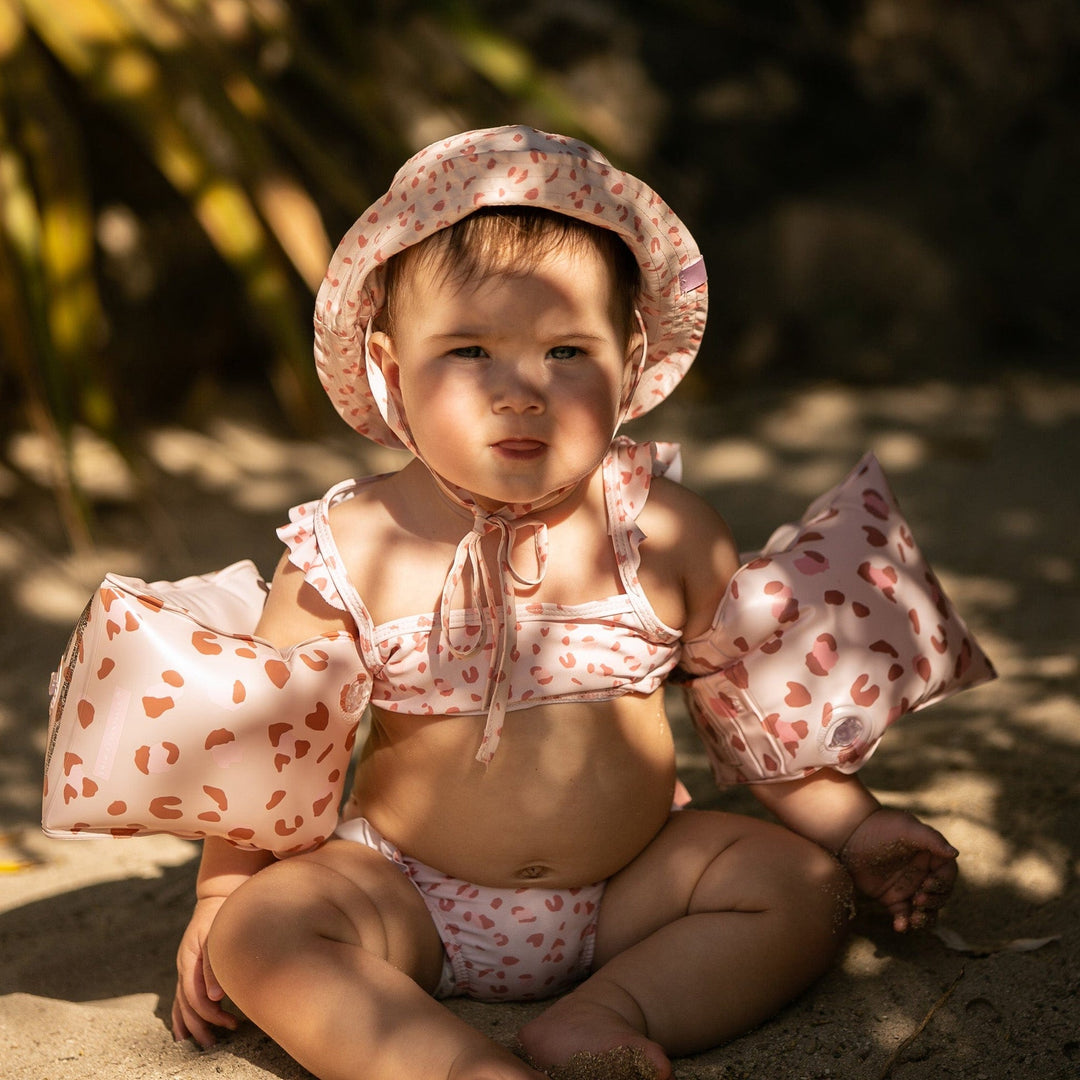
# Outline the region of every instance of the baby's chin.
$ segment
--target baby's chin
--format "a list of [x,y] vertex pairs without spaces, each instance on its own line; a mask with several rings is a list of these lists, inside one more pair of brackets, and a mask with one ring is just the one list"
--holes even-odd
[[482,487],[470,485],[465,477],[456,478],[452,475],[436,474],[453,488],[467,495],[478,507],[487,512],[496,512],[506,507],[527,508],[525,512],[553,507],[567,499],[595,474],[595,466],[583,472],[565,470],[554,476],[540,476],[530,479],[520,478],[517,482],[512,478],[503,483],[496,483]]
[[517,492],[501,492],[497,495],[469,492],[470,496],[482,510],[491,513],[501,510],[506,507],[527,508],[526,512],[550,508],[567,499],[578,487],[580,480],[570,480],[567,484],[550,489],[523,489]]

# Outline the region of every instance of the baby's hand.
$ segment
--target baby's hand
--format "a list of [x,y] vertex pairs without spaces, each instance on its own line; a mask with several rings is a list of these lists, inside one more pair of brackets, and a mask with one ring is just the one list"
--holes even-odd
[[224,901],[224,897],[210,897],[199,900],[179,948],[177,957],[178,981],[172,1011],[173,1037],[180,1042],[191,1036],[204,1049],[214,1046],[216,1040],[213,1028],[218,1027],[234,1030],[238,1024],[236,1017],[224,1009],[221,1004],[224,994],[214,975],[206,953],[206,939],[216,913]]
[[950,894],[957,875],[957,852],[939,832],[904,811],[880,808],[866,818],[850,837],[840,853],[840,858],[861,892],[881,902],[891,914],[894,929],[899,932],[931,926]]

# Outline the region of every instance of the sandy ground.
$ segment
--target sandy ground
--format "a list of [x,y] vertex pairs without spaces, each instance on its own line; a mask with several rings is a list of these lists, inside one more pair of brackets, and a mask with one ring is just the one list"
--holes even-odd
[[[688,482],[709,494],[749,548],[843,475],[867,447],[878,452],[926,554],[1002,673],[999,680],[898,724],[862,775],[888,803],[913,809],[940,827],[962,851],[962,877],[940,933],[896,937],[874,909],[860,910],[844,954],[832,973],[771,1022],[720,1049],[677,1062],[678,1078],[963,1078],[1074,1077],[1080,1073],[1080,625],[1076,615],[1080,577],[1080,381],[1016,372],[964,387],[943,383],[856,390],[840,387],[744,394],[721,408],[697,409],[687,393],[652,422],[649,434],[683,439]],[[50,502],[33,480],[42,459],[32,438],[12,435],[17,472],[0,471],[0,741],[0,1076],[13,1080],[216,1078],[300,1078],[308,1075],[250,1025],[209,1053],[173,1043],[167,1029],[175,949],[190,907],[198,847],[166,836],[124,841],[47,841],[36,828],[48,678],[76,615],[105,569],[172,579],[251,556],[269,573],[278,550],[272,532],[286,506],[319,493],[335,479],[388,464],[335,435],[317,445],[279,439],[252,417],[250,406],[207,419],[200,429],[156,429],[145,434],[150,502],[132,502],[130,476],[92,442],[81,451],[101,508],[98,552],[82,559],[67,555]],[[746,792],[717,792],[675,701],[683,777],[699,805],[754,810]],[[492,1036],[508,1042],[533,1006],[463,1004],[453,1007]]]

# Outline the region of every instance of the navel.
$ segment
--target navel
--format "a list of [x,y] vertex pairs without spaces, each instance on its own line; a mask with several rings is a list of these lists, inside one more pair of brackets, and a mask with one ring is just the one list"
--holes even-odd
[[518,879],[529,881],[536,881],[545,878],[551,874],[551,868],[542,864],[531,864],[520,869],[515,875]]

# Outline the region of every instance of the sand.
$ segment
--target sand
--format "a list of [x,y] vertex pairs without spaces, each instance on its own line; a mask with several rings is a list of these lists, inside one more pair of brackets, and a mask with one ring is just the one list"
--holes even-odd
[[621,1047],[601,1053],[582,1052],[574,1055],[563,1065],[550,1068],[546,1071],[552,1080],[657,1080],[657,1068],[640,1049]]
[[[858,390],[838,386],[741,396],[725,410],[672,402],[646,432],[684,441],[687,480],[714,500],[749,548],[844,474],[866,448],[878,452],[927,556],[1001,671],[1002,679],[900,723],[862,774],[886,802],[923,814],[961,849],[962,876],[939,932],[896,936],[873,907],[861,906],[848,943],[833,971],[769,1023],[725,1046],[675,1063],[677,1078],[840,1078],[851,1080],[1062,1078],[1080,1074],[1080,753],[1080,499],[1080,381],[1014,372],[962,387],[945,382]],[[158,429],[145,435],[154,495],[148,504],[131,501],[122,468],[91,445],[100,492],[99,552],[83,559],[66,554],[49,498],[27,476],[0,471],[0,601],[6,614],[0,638],[0,1074],[6,1080],[300,1079],[308,1074],[250,1025],[208,1052],[172,1042],[168,1029],[176,946],[190,909],[198,847],[167,836],[125,841],[58,841],[44,838],[36,826],[48,677],[86,596],[106,569],[172,579],[251,556],[269,573],[277,555],[272,530],[289,503],[313,496],[341,476],[387,466],[376,453],[357,462],[346,434],[313,445],[278,438],[241,404],[196,430]],[[698,805],[754,810],[747,792],[717,792],[675,697],[671,700],[683,776]],[[537,1006],[457,1003],[454,1010],[507,1046]],[[19,459],[33,464],[32,440]],[[601,1075],[635,1077],[630,1067]]]

